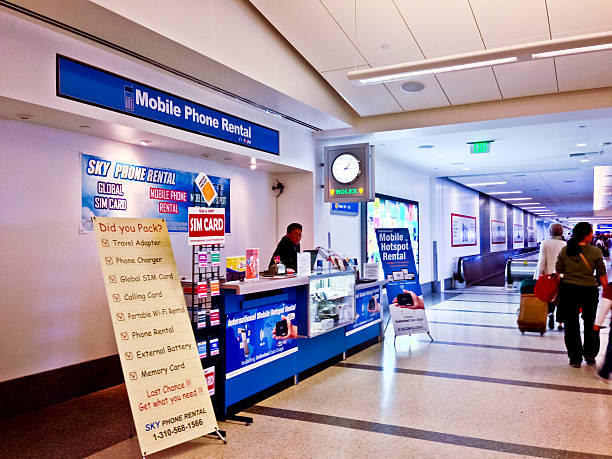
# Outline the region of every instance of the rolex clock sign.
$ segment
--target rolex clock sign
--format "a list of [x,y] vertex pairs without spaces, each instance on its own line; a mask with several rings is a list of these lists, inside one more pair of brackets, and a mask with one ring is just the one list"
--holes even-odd
[[364,144],[357,144],[325,147],[324,152],[325,184],[325,201],[342,203],[351,202],[370,201],[374,199],[374,147],[364,142]]

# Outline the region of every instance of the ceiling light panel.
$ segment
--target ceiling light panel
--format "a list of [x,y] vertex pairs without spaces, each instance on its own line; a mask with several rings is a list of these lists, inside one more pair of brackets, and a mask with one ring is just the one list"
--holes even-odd
[[516,190],[518,191],[507,191],[491,192],[487,193],[490,195],[494,195],[513,194],[521,194],[524,192]]

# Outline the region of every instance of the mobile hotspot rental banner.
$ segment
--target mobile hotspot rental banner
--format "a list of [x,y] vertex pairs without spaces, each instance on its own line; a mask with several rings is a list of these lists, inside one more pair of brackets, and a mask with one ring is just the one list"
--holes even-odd
[[[423,333],[430,333],[422,298],[422,291],[412,249],[410,236],[408,228],[375,229],[380,253],[382,266],[385,277],[389,282],[386,287],[391,316],[396,335]],[[413,292],[417,299],[416,304],[408,305],[398,305],[396,301],[398,294]]]
[[218,428],[209,393],[209,387],[203,370],[181,286],[165,220],[93,217],[93,223],[110,313],[132,414],[142,454],[147,455],[213,432]]
[[291,321],[291,328],[297,326],[295,311],[297,304],[281,302],[266,306],[227,314],[226,339],[226,378],[229,379],[277,359],[284,357],[298,351],[298,339],[276,339],[274,332],[276,325],[284,317]]
[[381,322],[380,303],[380,286],[370,288],[357,290],[355,295],[356,305],[356,318],[355,322],[346,326],[346,336],[349,336],[370,326]]
[[[199,191],[194,191],[194,183],[199,174],[171,169],[155,168],[133,162],[111,160],[82,153],[81,158],[82,196],[81,232],[93,231],[91,217],[112,217],[165,218],[169,232],[188,232],[188,207],[205,205],[205,199]],[[207,176],[215,190],[217,195],[208,207],[225,209],[225,232],[230,234],[230,178]]]

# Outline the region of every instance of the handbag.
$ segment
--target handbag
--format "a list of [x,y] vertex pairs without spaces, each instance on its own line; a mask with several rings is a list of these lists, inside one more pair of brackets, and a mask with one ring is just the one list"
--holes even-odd
[[559,292],[560,281],[560,277],[556,272],[551,274],[539,276],[534,289],[534,293],[537,298],[542,301],[548,303],[553,302],[556,298]]

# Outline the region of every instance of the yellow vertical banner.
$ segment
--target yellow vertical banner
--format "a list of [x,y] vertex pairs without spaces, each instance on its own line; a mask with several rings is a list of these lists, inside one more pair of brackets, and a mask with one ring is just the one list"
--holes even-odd
[[213,432],[218,429],[203,369],[199,357],[170,241],[165,219],[114,218],[92,217],[112,322],[134,421],[142,454],[147,455]]

